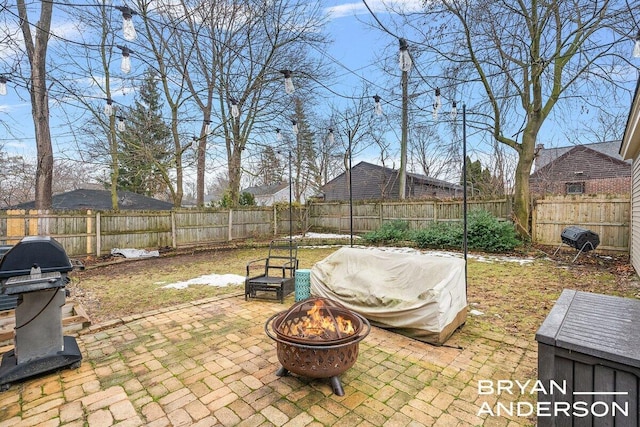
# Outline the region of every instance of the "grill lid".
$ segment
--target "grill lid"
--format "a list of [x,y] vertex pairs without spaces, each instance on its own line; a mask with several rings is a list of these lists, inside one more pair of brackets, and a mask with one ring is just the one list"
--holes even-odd
[[0,262],[0,279],[5,279],[13,276],[30,275],[32,266],[39,266],[42,273],[56,272],[65,273],[72,270],[73,266],[64,249],[57,241],[49,236],[27,236],[5,253]]

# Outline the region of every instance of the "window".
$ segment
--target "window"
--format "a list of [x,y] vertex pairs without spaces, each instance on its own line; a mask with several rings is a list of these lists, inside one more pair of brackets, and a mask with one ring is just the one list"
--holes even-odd
[[579,182],[575,183],[567,183],[566,186],[566,193],[569,194],[583,194],[584,192],[584,182]]

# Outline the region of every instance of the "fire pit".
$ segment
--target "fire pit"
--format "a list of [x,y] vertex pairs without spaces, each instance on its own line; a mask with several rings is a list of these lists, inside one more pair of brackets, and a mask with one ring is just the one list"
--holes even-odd
[[282,367],[275,373],[279,376],[285,376],[292,372],[301,376],[313,378],[329,378],[334,394],[341,396],[345,395],[338,376],[354,365],[357,359],[360,341],[370,333],[370,324],[364,317],[347,309],[338,303],[322,298],[309,298],[295,304],[288,310],[276,314],[269,318],[265,325],[265,333],[277,343],[277,355]]

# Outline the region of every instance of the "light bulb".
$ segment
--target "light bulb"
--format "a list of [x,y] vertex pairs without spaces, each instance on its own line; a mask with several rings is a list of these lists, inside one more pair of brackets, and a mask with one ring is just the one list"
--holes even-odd
[[113,115],[114,111],[112,104],[112,100],[111,99],[107,99],[107,101],[104,107],[104,114],[108,116],[109,116]]
[[408,49],[408,45],[405,39],[399,39],[400,44],[399,59],[399,64],[401,71],[406,72],[410,71],[412,65],[412,61]]
[[452,104],[452,108],[450,113],[452,121],[453,120],[455,120],[457,116],[457,106],[455,101],[453,101]]
[[283,137],[279,128],[277,128],[276,131],[276,138],[278,142],[282,142],[283,141]]
[[328,138],[329,143],[333,145],[335,143],[335,139],[333,131],[333,129],[329,129]]
[[382,116],[383,112],[382,110],[381,99],[378,95],[374,95],[373,97],[375,102],[374,111],[377,116]]
[[123,53],[121,64],[121,71],[125,74],[129,73],[131,70],[131,64],[130,57],[128,53],[126,55]]
[[8,80],[6,77],[2,76],[0,76],[0,95],[2,95],[2,96],[7,94],[7,88],[6,84]]
[[297,123],[295,120],[292,120],[292,128],[294,135],[298,135],[299,131]]
[[118,117],[118,123],[117,127],[120,132],[125,131],[126,128],[124,118],[122,117]]
[[633,57],[638,58],[640,58],[640,36],[639,34],[639,38],[636,40],[633,52]]
[[133,41],[137,38],[137,34],[134,26],[132,18],[124,18],[123,21],[123,34],[125,39],[129,41]]
[[441,103],[441,93],[439,88],[436,88],[435,91],[435,101],[434,108],[436,109],[440,109],[442,104]]
[[231,99],[231,114],[233,118],[238,118],[240,115],[240,113],[237,101],[235,99]]
[[295,89],[292,78],[292,72],[289,70],[284,69],[286,70],[284,70],[279,71],[284,75],[285,81],[284,83],[285,87],[285,93],[290,94],[294,93]]

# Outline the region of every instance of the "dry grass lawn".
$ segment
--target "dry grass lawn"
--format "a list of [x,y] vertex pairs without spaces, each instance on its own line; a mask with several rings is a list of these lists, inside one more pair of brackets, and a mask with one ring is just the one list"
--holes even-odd
[[[571,263],[574,252],[566,251],[551,259],[538,249],[529,251],[530,263],[517,262],[523,255],[511,260],[490,259],[483,261],[470,254],[468,266],[468,299],[470,308],[483,312],[482,316],[469,316],[467,322],[486,330],[531,338],[564,288],[636,298],[640,297],[640,288],[635,274],[629,266],[626,257],[614,257],[583,253],[575,263]],[[70,296],[83,305],[94,324],[159,308],[227,293],[243,293],[243,286],[216,287],[203,285],[191,286],[185,289],[165,289],[164,285],[208,274],[245,274],[245,266],[248,261],[266,256],[266,247],[251,248],[226,248],[175,254],[165,254],[159,258],[88,265],[86,270],[71,273]],[[338,248],[303,248],[299,249],[300,268],[309,268]],[[546,253],[554,252],[552,247]]]

